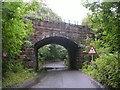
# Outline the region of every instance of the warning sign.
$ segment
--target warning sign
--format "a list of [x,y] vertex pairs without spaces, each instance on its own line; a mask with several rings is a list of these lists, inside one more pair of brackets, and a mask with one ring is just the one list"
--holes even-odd
[[96,52],[93,46],[92,46],[88,52],[88,54],[96,54]]

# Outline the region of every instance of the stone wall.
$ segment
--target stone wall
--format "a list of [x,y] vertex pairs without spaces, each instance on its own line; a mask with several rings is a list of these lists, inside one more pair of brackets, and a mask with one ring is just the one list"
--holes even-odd
[[60,37],[64,37],[68,39],[73,41],[74,42],[79,45],[81,44],[83,47],[80,48],[80,50],[78,50],[78,57],[79,57],[80,57],[81,62],[80,60],[79,62],[79,58],[78,59],[78,61],[77,59],[78,63],[82,63],[83,59],[84,59],[85,53],[82,51],[84,51],[85,41],[87,34],[91,39],[93,36],[94,35],[90,32],[90,28],[88,26],[78,25],[71,24],[63,22],[57,22],[45,21],[38,19],[32,19],[33,27],[35,30],[35,32],[33,36],[32,35],[30,39],[31,41],[31,46],[32,44],[31,48],[26,49],[28,50],[23,51],[28,58],[29,56],[30,61],[31,59],[33,63],[34,61],[34,65],[33,66],[37,65],[36,64],[36,59],[34,50],[34,46],[37,42],[49,37],[59,36]]
[[73,41],[77,43],[83,43],[84,45],[84,41],[85,39],[87,34],[90,38],[92,35],[91,31],[90,33],[90,28],[88,26],[78,25],[71,24],[62,22],[56,22],[44,21],[37,19],[32,19],[33,25],[34,30],[35,28],[35,33],[33,37],[31,37],[31,40],[33,45],[40,40],[44,39],[44,38],[56,36],[64,37]]

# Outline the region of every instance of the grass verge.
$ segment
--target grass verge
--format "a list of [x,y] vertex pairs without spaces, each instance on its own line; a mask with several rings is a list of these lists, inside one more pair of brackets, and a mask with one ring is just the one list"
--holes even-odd
[[3,79],[2,83],[2,87],[5,88],[10,87],[10,86],[18,84],[23,82],[28,79],[32,78],[38,74],[33,71],[29,71],[28,69],[24,69],[20,72],[16,72],[16,73],[12,71],[8,71],[7,70],[6,75],[7,76],[3,77],[2,81]]

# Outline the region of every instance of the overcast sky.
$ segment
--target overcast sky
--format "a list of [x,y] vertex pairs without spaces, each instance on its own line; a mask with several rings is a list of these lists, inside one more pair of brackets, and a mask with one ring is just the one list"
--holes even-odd
[[65,18],[65,22],[66,21],[70,20],[71,23],[75,23],[73,22],[78,21],[78,24],[81,24],[82,20],[87,16],[88,10],[84,7],[82,6],[81,1],[82,0],[45,0],[45,2],[49,8],[50,8],[64,20]]

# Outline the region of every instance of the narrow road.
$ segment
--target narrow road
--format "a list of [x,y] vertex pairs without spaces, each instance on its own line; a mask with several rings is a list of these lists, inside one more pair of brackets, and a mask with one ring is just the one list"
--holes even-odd
[[[43,68],[51,69],[51,70],[55,69],[59,70],[57,69],[62,70],[67,69],[67,67],[65,66],[63,61],[58,61],[60,62],[56,62],[46,63],[44,66],[43,64]],[[48,69],[48,71],[49,71],[49,70]]]
[[[88,76],[84,74],[79,71],[72,71],[65,69],[63,69],[63,62],[62,64],[62,62],[59,62],[55,63],[53,65],[53,63],[45,65],[47,67],[51,66],[50,67],[54,66],[57,67],[57,66],[62,68],[62,69],[55,69],[46,71],[46,75],[40,80],[39,81],[39,82],[32,86],[30,87],[33,88],[99,88],[99,86],[94,82],[89,78],[91,77],[88,77]],[[57,65],[58,64],[60,65]]]

